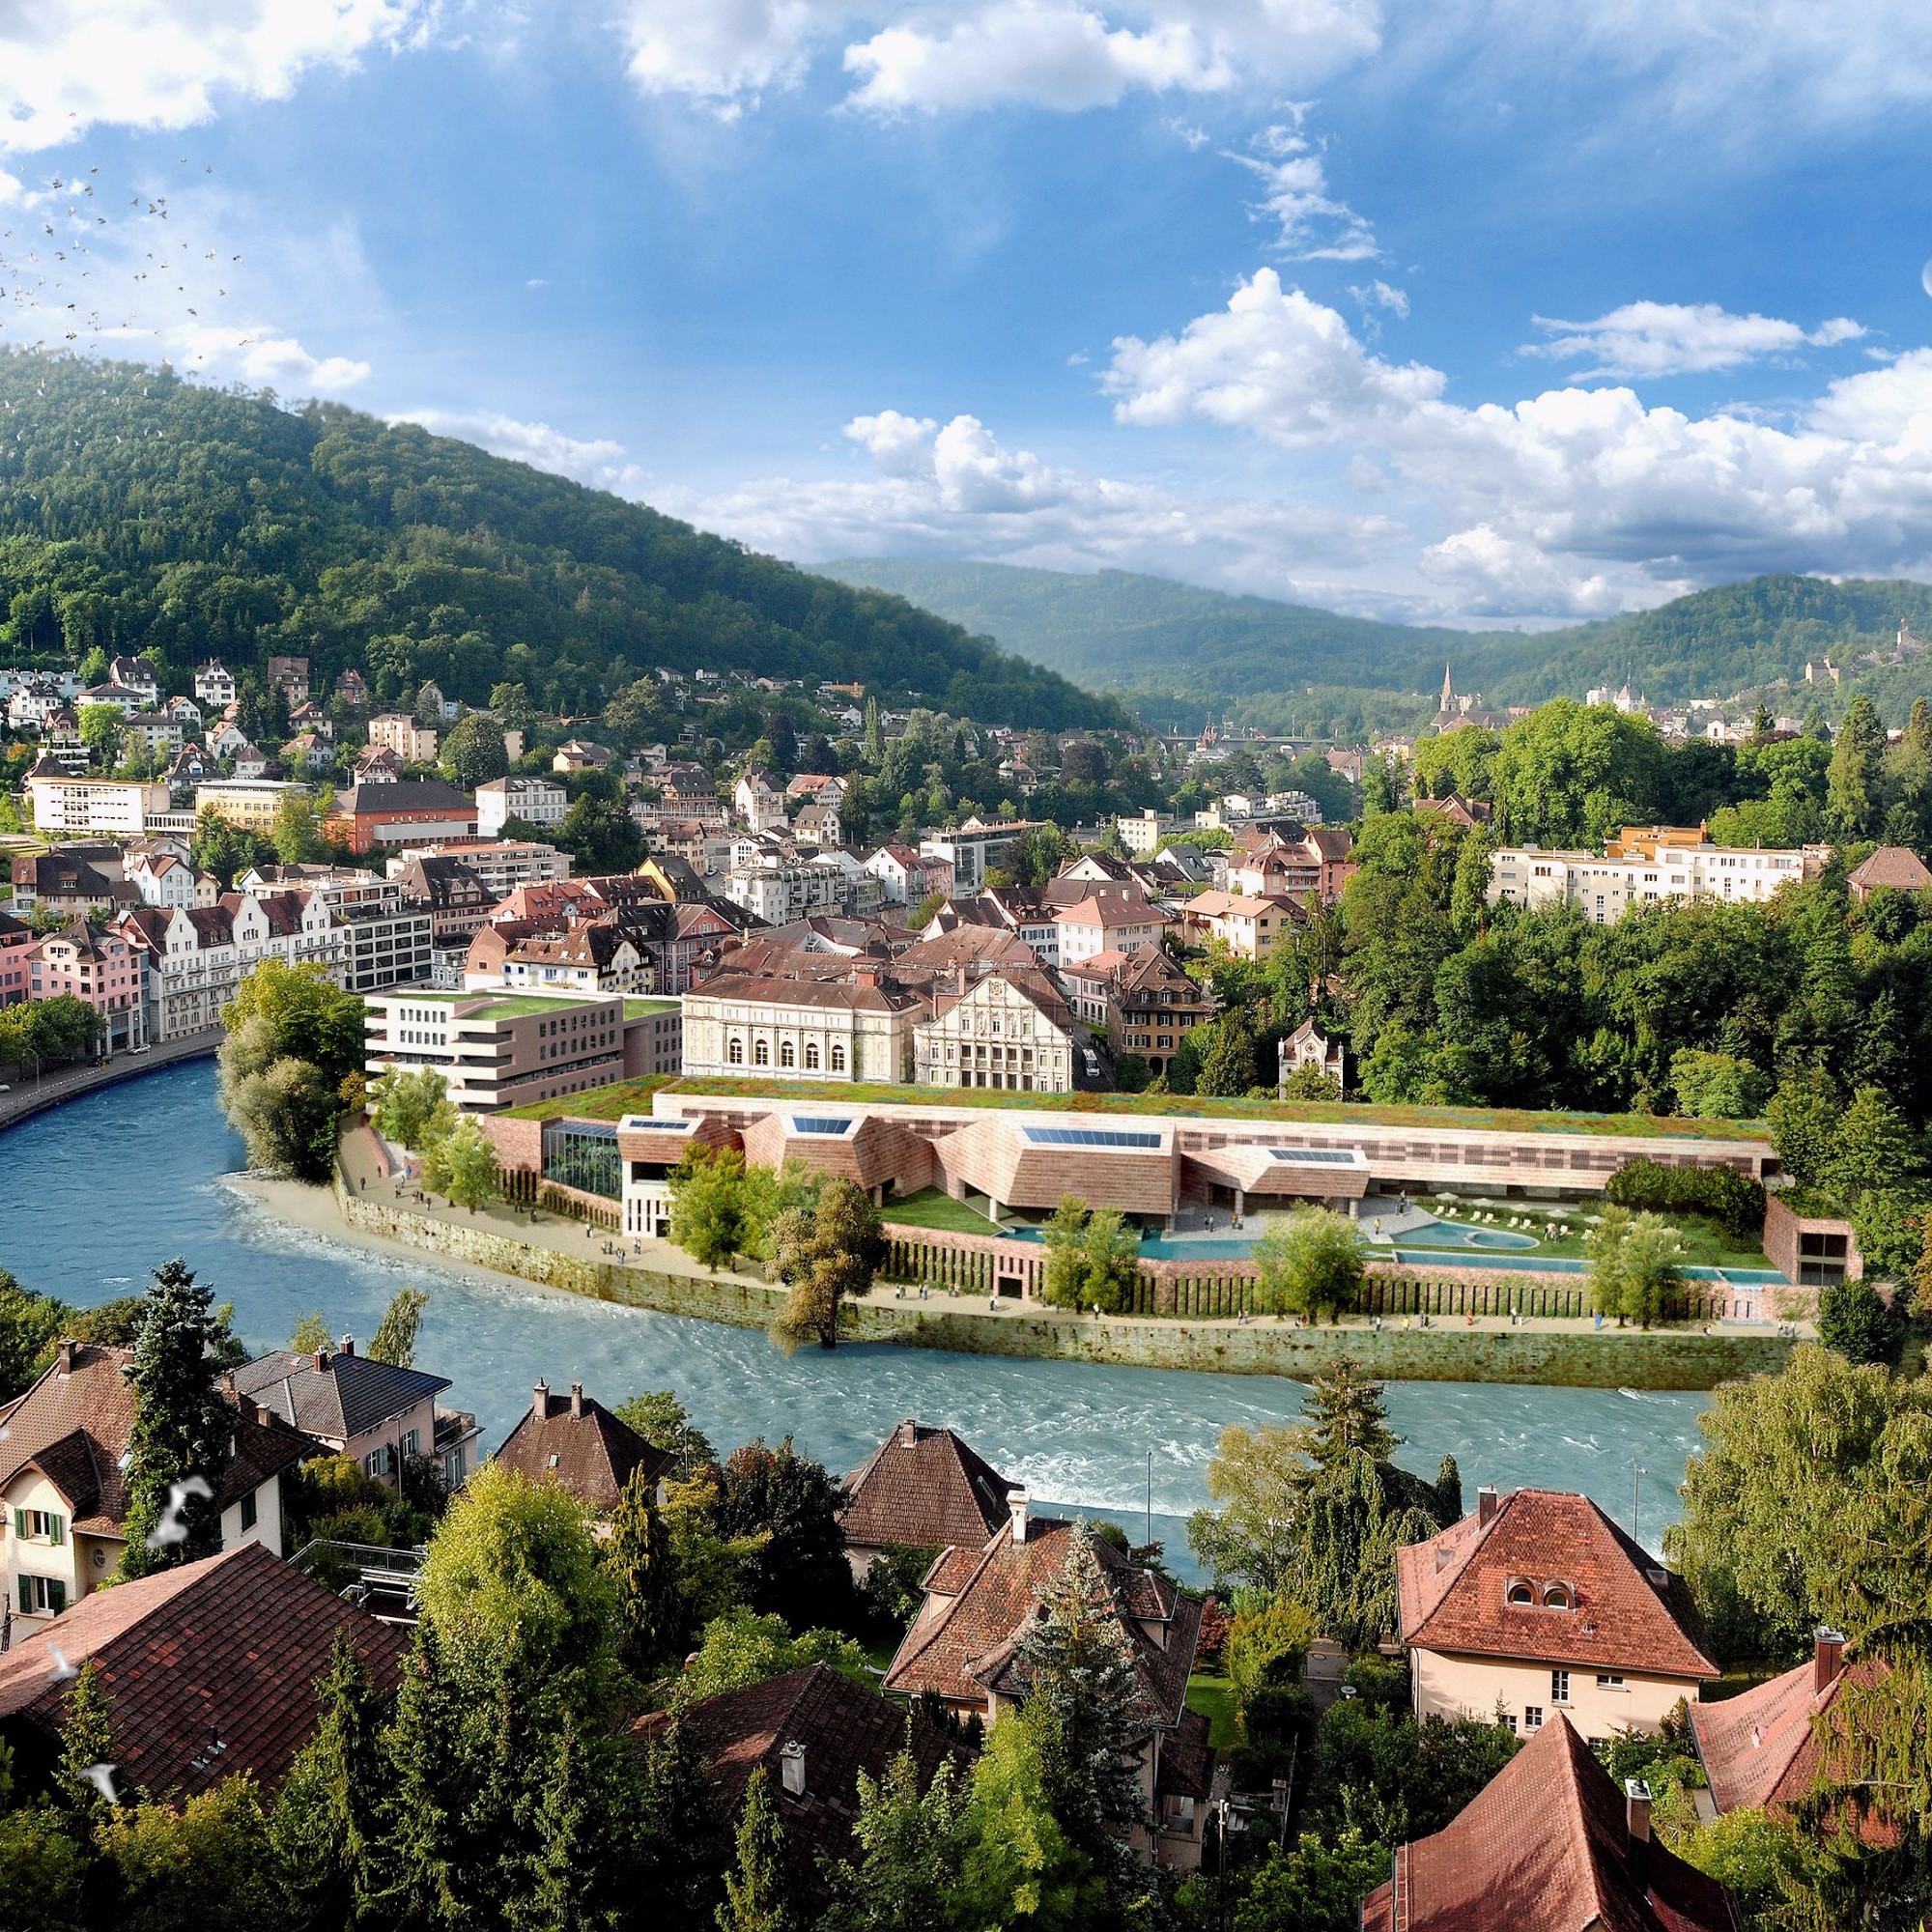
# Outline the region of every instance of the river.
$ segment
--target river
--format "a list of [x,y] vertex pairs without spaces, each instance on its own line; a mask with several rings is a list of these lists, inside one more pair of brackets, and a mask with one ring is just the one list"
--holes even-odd
[[[74,1100],[0,1134],[0,1261],[25,1284],[86,1306],[137,1291],[156,1263],[178,1253],[235,1308],[236,1328],[250,1348],[283,1347],[302,1314],[322,1310],[334,1332],[368,1338],[394,1289],[408,1281],[430,1292],[416,1361],[453,1380],[447,1402],[474,1410],[493,1447],[525,1410],[537,1377],[561,1389],[574,1379],[611,1405],[641,1390],[671,1386],[719,1448],[785,1435],[838,1471],[853,1466],[902,1416],[952,1427],[1044,1506],[1074,1507],[1143,1535],[1151,1452],[1153,1527],[1180,1574],[1189,1574],[1183,1519],[1206,1502],[1206,1468],[1223,1426],[1285,1423],[1301,1409],[1300,1385],[1283,1378],[1127,1369],[865,1346],[783,1357],[758,1332],[594,1302],[564,1293],[369,1253],[288,1227],[223,1184],[244,1156],[215,1105],[213,1064],[200,1061]],[[1445,1452],[1458,1457],[1468,1497],[1480,1482],[1582,1490],[1628,1526],[1635,1468],[1642,1467],[1639,1537],[1653,1548],[1679,1506],[1676,1492],[1708,1396],[1417,1382],[1389,1384],[1386,1401],[1405,1464],[1430,1476]]]

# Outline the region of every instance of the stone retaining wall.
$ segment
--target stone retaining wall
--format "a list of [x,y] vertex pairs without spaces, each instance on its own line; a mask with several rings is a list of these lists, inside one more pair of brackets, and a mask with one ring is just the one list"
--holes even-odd
[[[946,1296],[848,1307],[842,1331],[850,1341],[1166,1369],[1310,1377],[1345,1357],[1380,1378],[1692,1390],[1783,1364],[1791,1344],[1763,1334],[1432,1328],[1299,1327],[1276,1322],[1095,1321],[1026,1303],[993,1314]],[[338,1183],[336,1196],[349,1225],[412,1247],[614,1303],[749,1327],[765,1327],[781,1304],[785,1291],[732,1277],[658,1270],[530,1245],[489,1228],[447,1223],[351,1194]]]

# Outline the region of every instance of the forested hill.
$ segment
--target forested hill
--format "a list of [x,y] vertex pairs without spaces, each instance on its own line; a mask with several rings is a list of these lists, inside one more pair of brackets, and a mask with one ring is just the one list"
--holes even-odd
[[261,397],[198,386],[151,369],[0,352],[0,599],[7,657],[57,658],[159,646],[177,668],[213,654],[241,667],[279,653],[307,655],[320,677],[357,666],[386,702],[433,675],[448,694],[481,704],[495,681],[516,679],[553,710],[597,709],[606,693],[659,666],[855,682],[989,722],[1049,726],[1119,723],[1120,708],[902,600],[814,576],[639,506],[456,441],[327,404],[291,412]]
[[[1866,649],[1889,649],[1900,620],[1932,637],[1932,586],[1907,582],[1841,582],[1777,574],[1698,592],[1647,611],[1535,635],[1402,626],[1254,597],[1235,597],[1156,578],[1106,571],[1088,577],[1001,565],[853,558],[824,566],[845,581],[896,590],[1069,676],[1148,702],[1166,693],[1207,703],[1298,692],[1308,685],[1435,696],[1449,660],[1461,691],[1481,690],[1492,703],[1532,702],[1628,678],[1655,702],[1721,696],[1800,678],[1805,660],[1826,655],[1846,666]],[[1932,691],[1932,656],[1869,674],[1867,688],[1900,723],[1913,696]]]

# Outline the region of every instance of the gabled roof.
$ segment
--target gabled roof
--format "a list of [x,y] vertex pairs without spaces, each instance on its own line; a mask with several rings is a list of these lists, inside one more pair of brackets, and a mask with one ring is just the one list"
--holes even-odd
[[1862,890],[1889,887],[1910,892],[1932,888],[1932,873],[1914,852],[1902,846],[1888,845],[1879,847],[1849,875],[1850,884]]
[[1818,1720],[1832,1727],[1831,1714],[1847,1683],[1869,1685],[1884,1676],[1884,1665],[1868,1661],[1822,1671],[1815,1657],[1780,1676],[1729,1699],[1690,1705],[1692,1733],[1709,1783],[1712,1801],[1719,1814],[1742,1808],[1774,1808],[1787,1812],[1811,1794],[1823,1752]]
[[[124,1371],[133,1351],[104,1344],[66,1343],[46,1371],[0,1416],[6,1435],[0,1441],[0,1491],[31,1463],[53,1482],[70,1503],[76,1530],[110,1537],[121,1536],[130,1497],[121,1461],[128,1448],[133,1415],[132,1393]],[[317,1451],[318,1445],[301,1433],[244,1414],[237,1417],[234,1455],[217,1487],[216,1502],[224,1507]]]
[[1397,1848],[1392,1878],[1364,1901],[1363,1932],[1736,1932],[1738,1921],[1727,1890],[1651,1837],[1634,1843],[1627,1821],[1627,1800],[1560,1711],[1443,1831]]
[[[820,1860],[850,1856],[861,1772],[879,1781],[901,1750],[911,1750],[923,1791],[948,1757],[964,1758],[964,1747],[939,1726],[825,1665],[818,1663],[694,1702],[681,1718],[707,1765],[727,1817],[735,1819],[753,1770],[764,1768],[790,1838],[795,1876],[809,1896],[821,1896],[824,1889]],[[804,1791],[794,1797],[783,1787],[782,1767],[786,1744],[802,1746]],[[671,1713],[652,1712],[635,1721],[631,1735],[643,1741],[661,1733],[674,1720]]]
[[[1401,1638],[1405,1646],[1453,1654],[1497,1656],[1694,1680],[1718,1675],[1687,1586],[1580,1494],[1524,1488],[1500,1499],[1486,1522],[1481,1508],[1435,1537],[1396,1551]],[[1543,1607],[1546,1585],[1562,1584],[1570,1607]],[[1512,1584],[1528,1584],[1534,1601],[1523,1605],[1507,1601]]]
[[330,816],[351,816],[362,813],[473,810],[473,802],[467,794],[440,781],[400,781],[370,787],[355,784],[337,794]]
[[[1003,1523],[975,1553],[956,1546],[942,1554],[927,1577],[927,1596],[885,1677],[885,1690],[911,1697],[929,1690],[953,1703],[982,1703],[989,1691],[1017,1698],[1025,1695],[1026,1675],[1018,1654],[1023,1637],[1041,1612],[1041,1594],[1065,1562],[1075,1524],[1062,1518],[1031,1518],[1023,1543]],[[1133,1654],[1139,1685],[1141,1716],[1151,1727],[1167,1728],[1179,1723],[1199,1635],[1201,1605],[1180,1597],[1171,1581],[1132,1564],[1106,1543],[1094,1542],[1094,1554],[1113,1593]],[[1144,1622],[1166,1626],[1165,1645],[1142,1628]]]
[[1008,1495],[1017,1486],[999,1474],[951,1429],[928,1427],[907,1418],[844,1480],[841,1518],[847,1544],[874,1548],[894,1544],[915,1548],[940,1548],[954,1545],[979,1548],[991,1533],[1009,1523]]
[[358,1354],[326,1350],[311,1354],[278,1350],[235,1371],[235,1387],[299,1430],[326,1440],[341,1443],[411,1409],[425,1397],[433,1397],[451,1386],[447,1378],[379,1362]]
[[579,1384],[566,1396],[554,1396],[546,1384],[538,1383],[532,1405],[497,1452],[497,1462],[533,1481],[556,1483],[593,1510],[613,1512],[633,1472],[640,1468],[651,1482],[671,1460],[598,1402],[583,1396]]
[[245,1770],[272,1790],[317,1725],[314,1685],[327,1673],[336,1637],[348,1635],[381,1691],[393,1691],[409,1637],[324,1588],[255,1542],[226,1552],[87,1595],[59,1618],[0,1655],[0,1721],[24,1722],[56,1747],[71,1681],[57,1671],[55,1647],[74,1669],[95,1662],[104,1682],[120,1788],[193,1795]]

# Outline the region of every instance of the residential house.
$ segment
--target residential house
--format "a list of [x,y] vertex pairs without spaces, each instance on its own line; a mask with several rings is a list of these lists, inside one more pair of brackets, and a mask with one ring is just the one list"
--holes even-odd
[[[652,976],[637,946],[612,920],[579,921],[561,934],[533,936],[513,942],[505,951],[497,983],[507,989],[585,993],[649,993]],[[476,983],[466,959],[466,984]]]
[[333,748],[315,732],[304,730],[281,747],[280,757],[286,769],[313,772],[325,770],[333,763]]
[[435,718],[439,724],[447,724],[455,722],[461,717],[463,708],[460,703],[445,697],[440,686],[433,679],[425,681],[419,689],[415,708],[418,714]]
[[[924,1581],[924,1599],[883,1680],[887,1692],[913,1699],[929,1696],[959,1718],[977,1717],[990,1727],[1024,1701],[1028,1686],[1020,1648],[1048,1584],[1065,1565],[1070,1540],[1086,1531],[1067,1520],[1031,1517],[1027,1492],[1013,1489],[1008,1495],[1009,1519],[980,1543],[950,1547],[936,1559]],[[1135,1566],[1105,1543],[1091,1545],[1133,1659],[1143,1737],[1134,1750],[1144,1810],[1151,1825],[1131,1833],[1137,1850],[1158,1861],[1183,1868],[1197,1867],[1213,1765],[1207,1719],[1186,1708],[1187,1684],[1196,1655],[1202,1610],[1164,1576]]]
[[138,1790],[180,1801],[195,1799],[240,1774],[270,1799],[318,1727],[317,1683],[327,1675],[339,1642],[351,1644],[379,1698],[391,1697],[399,1684],[409,1633],[344,1600],[253,1541],[94,1594],[0,1654],[0,1735],[14,1749],[17,1769],[37,1779],[51,1774],[63,1746],[71,1673],[90,1666],[96,1669],[115,1747],[114,1774],[124,1800]]
[[559,774],[604,770],[612,762],[613,754],[610,749],[596,743],[573,738],[558,747],[553,759],[553,770]]
[[[127,1348],[64,1340],[47,1369],[0,1414],[0,1508],[5,1533],[6,1600],[15,1615],[37,1629],[115,1577],[126,1544],[130,1498],[126,1463],[133,1421],[133,1392],[126,1372],[133,1353]],[[307,1436],[260,1414],[252,1404],[238,1402],[231,1456],[214,1487],[223,1548],[259,1542],[276,1558],[284,1554],[281,1476],[319,1451]]]
[[919,849],[922,860],[945,865],[951,868],[951,880],[944,889],[970,895],[983,886],[988,868],[999,866],[1018,840],[1040,826],[1040,821],[982,821],[976,813],[955,829],[931,832],[922,838]]
[[671,1459],[594,1399],[584,1396],[582,1383],[572,1383],[568,1396],[554,1396],[546,1380],[535,1383],[532,1406],[518,1422],[496,1454],[495,1462],[530,1481],[555,1483],[602,1518],[614,1513],[633,1475],[641,1472],[647,1485],[654,1485]]
[[1310,1017],[1280,1041],[1278,1053],[1278,1086],[1284,1090],[1289,1077],[1297,1070],[1312,1069],[1334,1082],[1338,1093],[1345,1087],[1345,1055],[1342,1043],[1325,1033]]
[[1365,1899],[1359,1920],[1364,1932],[1477,1932],[1477,1928],[1509,1927],[1511,1932],[1738,1932],[1741,1921],[1725,1887],[1679,1858],[1652,1834],[1650,1792],[1635,1780],[1620,1791],[1576,1728],[1560,1713],[1441,1832],[1396,1847],[1392,1876]]
[[761,771],[751,771],[740,777],[733,791],[733,806],[737,814],[753,834],[785,830],[788,824],[783,794],[772,783],[767,774]]
[[1141,856],[1151,856],[1166,836],[1175,829],[1176,820],[1152,808],[1146,808],[1138,814],[1118,814],[1113,823],[1122,843],[1128,852]]
[[234,1389],[332,1453],[356,1461],[370,1478],[399,1488],[403,1465],[417,1457],[434,1459],[452,1492],[476,1467],[478,1431],[473,1415],[439,1407],[435,1399],[451,1386],[447,1378],[374,1360],[356,1352],[354,1338],[345,1334],[337,1350],[275,1350],[233,1372]]
[[1212,1020],[1220,1006],[1211,990],[1193,979],[1158,945],[1128,955],[1109,951],[1065,972],[1078,1015],[1106,1036],[1112,1054],[1133,1054],[1145,1062],[1151,1074],[1163,1074],[1180,1039],[1190,1028]]
[[1285,895],[1301,901],[1313,895],[1325,904],[1333,904],[1355,870],[1350,837],[1343,828],[1293,824],[1287,832],[1274,825],[1246,827],[1229,852],[1225,889],[1234,894]]
[[1075,1037],[1073,1015],[1059,990],[1041,968],[998,971],[953,992],[933,991],[930,1015],[914,1025],[915,1077],[923,1085],[1051,1093],[1073,1092],[1085,1046]]
[[407,769],[402,758],[388,747],[365,746],[355,759],[353,780],[355,784],[362,785],[401,781],[407,775]]
[[965,1762],[968,1748],[949,1731],[821,1662],[687,1704],[675,1715],[655,1711],[634,1720],[631,1737],[645,1746],[676,1721],[706,1763],[721,1816],[734,1819],[742,1809],[746,1787],[754,1772],[764,1772],[784,1831],[788,1899],[807,1918],[829,1902],[828,1866],[860,1856],[853,1830],[860,1810],[860,1777],[885,1784],[900,1755],[910,1753],[918,1788],[923,1792],[947,1761]]
[[37,936],[29,923],[8,913],[0,913],[0,1009],[24,1003],[28,996],[28,954],[37,942]]
[[267,754],[251,743],[245,743],[235,754],[232,763],[233,779],[238,781],[247,781],[279,779],[280,773],[271,773],[271,761]]
[[385,713],[369,718],[366,728],[368,746],[393,753],[404,765],[428,765],[436,760],[440,735],[436,727],[418,724],[412,715],[402,713]]
[[1702,1682],[1718,1676],[1685,1582],[1617,1526],[1593,1500],[1579,1494],[1525,1488],[1501,1498],[1487,1488],[1479,1492],[1478,1508],[1440,1535],[1396,1551],[1400,1639],[1408,1656],[1416,1719],[1497,1716],[1520,1736],[1533,1734],[1557,1713],[1572,1718],[1592,1745],[1629,1728],[1656,1732],[1680,1699],[1695,1704]]
[[478,828],[476,804],[468,795],[440,781],[406,781],[355,785],[338,795],[324,826],[325,834],[357,855],[430,839],[475,838]]
[[36,1003],[62,997],[75,998],[100,1015],[102,1046],[109,1052],[140,1047],[147,1043],[143,971],[144,955],[122,932],[99,926],[77,914],[65,924],[37,941],[26,952],[29,1001]]
[[723,817],[716,781],[700,764],[682,762],[666,766],[658,777],[661,796],[660,813],[667,818],[694,818],[715,823]]
[[1210,890],[1197,894],[1185,902],[1180,915],[1182,930],[1191,945],[1223,947],[1233,957],[1252,961],[1265,961],[1282,940],[1305,923],[1307,915],[1297,900],[1284,894],[1252,894]]
[[82,691],[75,701],[76,711],[94,707],[110,707],[119,710],[124,720],[147,709],[152,701],[145,693],[111,682],[106,682]]
[[1704,828],[1624,828],[1620,837],[1606,841],[1605,855],[1527,846],[1501,848],[1492,855],[1488,900],[1539,908],[1563,902],[1577,906],[1596,924],[1613,923],[1634,907],[1676,901],[1766,902],[1783,887],[1815,876],[1828,848],[1778,849],[1716,847]]
[[497,838],[506,820],[513,818],[541,830],[552,830],[562,824],[570,804],[565,787],[540,778],[514,775],[482,782],[476,789],[477,828],[480,838]]
[[827,804],[836,808],[842,806],[848,787],[846,779],[837,775],[810,773],[800,773],[791,779],[785,788],[785,799],[795,802]]
[[138,891],[122,876],[120,849],[114,846],[70,845],[38,854],[15,856],[10,863],[14,907],[26,915],[38,910],[71,916],[92,917],[111,913],[138,901]]
[[184,694],[169,696],[160,707],[162,713],[183,726],[185,730],[193,736],[201,731],[205,715],[200,705]]
[[1910,848],[1894,845],[1882,845],[1850,873],[1847,882],[1853,897],[1861,902],[1875,890],[1882,888],[1917,893],[1932,890],[1932,872]]
[[13,730],[43,730],[49,717],[66,708],[67,700],[59,687],[47,678],[32,677],[10,693],[7,704],[7,722]]
[[881,881],[886,903],[897,905],[919,905],[928,893],[927,875],[918,854],[911,848],[898,842],[889,842],[875,850],[865,862],[866,869]]
[[1169,916],[1136,890],[1094,887],[1076,902],[1059,904],[1053,917],[1057,934],[1057,964],[1068,965],[1109,950],[1130,955],[1145,948],[1158,946]]
[[160,779],[172,794],[190,793],[198,783],[215,775],[216,767],[211,755],[198,745],[185,744],[160,775]]
[[184,721],[165,712],[138,711],[128,716],[124,723],[125,741],[128,752],[137,751],[150,759],[171,757],[183,750],[185,739]]
[[1453,792],[1439,798],[1418,797],[1414,802],[1414,810],[1435,813],[1460,829],[1472,830],[1489,822],[1492,810],[1489,802],[1466,800],[1457,793]]
[[455,856],[412,857],[394,877],[404,902],[429,911],[432,946],[444,947],[472,938],[488,918],[500,895],[491,890],[471,866]]
[[798,807],[793,819],[793,836],[803,845],[820,848],[832,848],[840,845],[842,836],[839,809],[836,803],[820,800]]
[[342,672],[337,680],[336,693],[338,700],[347,707],[358,710],[366,708],[369,698],[366,682],[359,670],[352,668]]
[[248,746],[248,741],[239,723],[224,719],[212,725],[204,735],[204,741],[208,753],[218,760],[233,758]]
[[281,691],[288,705],[292,708],[307,700],[310,696],[310,663],[306,656],[271,656],[267,660],[266,672],[269,685]]
[[467,838],[412,840],[384,855],[386,867],[392,876],[400,874],[418,858],[455,857],[470,869],[497,902],[523,887],[569,881],[573,865],[572,856],[546,842]]
[[938,1551],[951,1547],[977,1548],[1009,1524],[1009,1495],[1020,1486],[1000,1475],[951,1429],[925,1426],[908,1417],[841,1484],[840,1519],[847,1555],[855,1579],[861,1582],[879,1556],[904,1549]]
[[232,672],[219,661],[211,659],[197,667],[193,675],[193,692],[198,701],[212,711],[235,703],[238,696],[236,681]]

